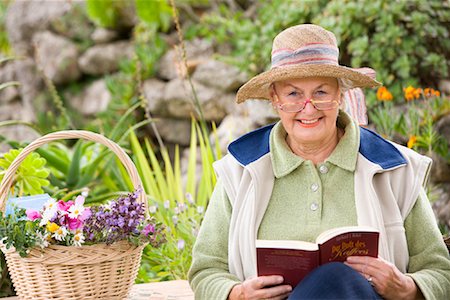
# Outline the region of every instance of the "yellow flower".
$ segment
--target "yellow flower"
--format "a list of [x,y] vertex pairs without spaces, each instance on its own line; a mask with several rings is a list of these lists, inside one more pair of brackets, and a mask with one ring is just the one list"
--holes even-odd
[[420,97],[421,92],[422,94],[422,90],[421,88],[417,88],[417,89],[410,85],[406,88],[402,89],[404,90],[405,99],[408,101],[411,101]]
[[393,100],[393,96],[392,95],[387,88],[383,86],[383,87],[378,88],[377,93],[377,99],[380,101],[391,101]]
[[48,222],[46,227],[49,232],[53,233],[59,229],[59,227],[56,223],[50,222]]
[[415,135],[411,135],[408,141],[407,146],[408,148],[412,148],[415,144],[417,140],[417,137]]

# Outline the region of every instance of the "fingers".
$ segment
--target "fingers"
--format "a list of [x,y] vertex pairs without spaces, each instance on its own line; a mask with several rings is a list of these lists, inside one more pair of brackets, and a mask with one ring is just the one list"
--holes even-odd
[[290,285],[280,285],[283,281],[283,277],[279,276],[261,276],[256,278],[248,279],[242,283],[242,299],[284,299],[288,296],[292,289]]

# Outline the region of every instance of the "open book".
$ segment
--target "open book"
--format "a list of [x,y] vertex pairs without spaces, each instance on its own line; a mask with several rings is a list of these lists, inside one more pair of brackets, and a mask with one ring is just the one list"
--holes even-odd
[[352,227],[341,227],[328,230],[320,234],[317,238],[315,243],[291,240],[256,240],[257,268],[259,276],[268,275],[280,275],[284,277],[284,284],[289,284],[294,288],[307,274],[315,268],[323,264],[330,262],[344,262],[348,256],[365,256],[378,257],[378,245],[379,231],[373,228],[364,226],[354,226]]

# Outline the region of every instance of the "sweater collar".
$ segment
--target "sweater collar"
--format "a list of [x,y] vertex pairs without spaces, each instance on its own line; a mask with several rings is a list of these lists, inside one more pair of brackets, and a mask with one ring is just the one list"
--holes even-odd
[[[355,169],[359,144],[359,132],[356,125],[345,112],[340,112],[338,119],[338,127],[343,128],[345,132],[338,144],[329,157],[323,162],[328,162],[346,170],[353,172]],[[270,136],[270,147],[273,169],[275,177],[279,178],[287,175],[300,166],[305,161],[302,157],[298,156],[292,152],[286,141],[287,134],[280,121],[274,127]]]

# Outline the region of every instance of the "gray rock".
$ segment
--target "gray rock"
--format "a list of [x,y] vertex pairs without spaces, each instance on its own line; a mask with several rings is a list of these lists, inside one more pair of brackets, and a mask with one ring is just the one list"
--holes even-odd
[[[0,84],[11,82],[16,80],[14,65],[13,61],[8,62],[10,63],[6,63],[2,65],[0,65]],[[0,91],[0,105],[3,104],[9,103],[18,98],[19,96],[19,91],[17,86],[10,86],[1,90]]]
[[[192,114],[196,114],[196,111],[194,107],[194,97],[190,86],[187,80],[175,79],[167,84],[165,88],[164,99],[168,114],[173,117],[189,119]],[[225,115],[224,107],[220,100],[221,96],[220,92],[218,90],[207,87],[197,82],[193,82],[196,93],[199,103],[202,109],[205,120],[221,120]]]
[[246,105],[248,110],[249,116],[252,121],[259,125],[266,125],[274,122],[279,119],[278,115],[276,111],[272,106],[270,101],[262,100],[255,100],[249,99],[240,105]]
[[37,32],[48,29],[52,20],[59,18],[65,14],[72,8],[69,0],[57,1],[35,0],[33,1],[14,1],[9,5],[6,16],[5,24],[9,39],[16,55],[24,55],[31,54],[32,47],[31,42],[33,35]]
[[[19,59],[14,61],[14,67],[17,79],[20,83],[19,90],[20,95],[24,109],[27,113],[23,114],[21,119],[25,121],[33,121],[35,118],[34,113],[34,103],[41,90],[43,86],[43,81],[36,68],[34,60],[30,58],[25,58],[23,59]],[[40,106],[39,109],[43,109]]]
[[227,115],[222,121],[217,129],[217,136],[222,153],[227,153],[227,148],[230,142],[247,133],[257,128],[256,124],[248,117],[235,115]]
[[235,98],[236,100],[236,94],[234,93],[227,93],[220,98],[220,100],[222,104],[225,108],[226,114],[239,115],[244,116],[248,116],[249,114],[248,108],[245,102],[243,103],[237,104]]
[[157,129],[164,142],[174,143],[183,146],[188,146],[190,142],[191,121],[186,119],[159,118],[155,118],[155,124]]
[[[157,64],[157,73],[158,77],[168,80],[171,80],[176,78],[183,77],[186,73],[184,62],[182,60],[182,54],[181,47],[175,45],[175,48],[166,52]],[[213,55],[214,51],[211,43],[205,40],[197,39],[193,39],[195,40],[185,42],[186,52],[186,59],[191,62],[187,64],[196,65],[200,61],[208,58]]]
[[450,143],[450,114],[449,114],[445,116],[444,116],[437,122],[435,127],[439,134],[443,136],[446,141]]
[[78,96],[73,97],[69,100],[72,106],[73,107],[84,115],[87,116],[91,116],[106,110],[108,105],[111,100],[111,95],[108,89],[104,80],[100,79],[93,82]]
[[78,58],[78,51],[76,45],[70,40],[64,37],[56,35],[48,31],[36,33],[36,35],[32,38],[36,46],[36,56],[38,60],[37,62],[45,75],[47,77],[55,84],[64,84],[78,79],[81,75],[77,62]]
[[154,78],[146,80],[143,84],[143,88],[144,96],[146,97],[149,109],[151,113],[168,114],[165,110],[164,94],[166,83],[163,81]]
[[247,76],[243,73],[236,67],[224,63],[216,60],[207,60],[197,66],[192,78],[208,86],[217,88],[227,92],[235,91],[235,90],[248,80]]
[[80,58],[78,62],[81,70],[83,73],[91,75],[103,75],[111,73],[117,71],[119,67],[120,60],[127,58],[131,58],[134,52],[132,43],[128,41],[121,41],[113,43],[104,45],[97,45],[93,47],[88,49]]
[[93,41],[97,44],[102,44],[109,43],[117,39],[119,35],[117,31],[107,29],[103,28],[96,28],[94,32],[92,33],[91,37]]
[[450,95],[450,80],[448,79],[444,79],[439,81],[438,87],[441,93],[448,95]]
[[92,32],[95,30],[95,26],[89,19],[86,12],[85,1],[74,1],[70,1],[71,9],[62,16],[51,20],[50,23],[50,31],[70,39],[81,45],[85,47],[92,43],[91,36]]
[[435,153],[432,154],[433,163],[431,171],[430,176],[433,182],[438,183],[450,182],[450,166],[446,160],[444,158],[439,155]]
[[436,188],[433,189],[433,194],[434,198],[436,198],[432,205],[435,215],[439,223],[444,224],[450,227],[450,182],[445,184],[441,184]]

